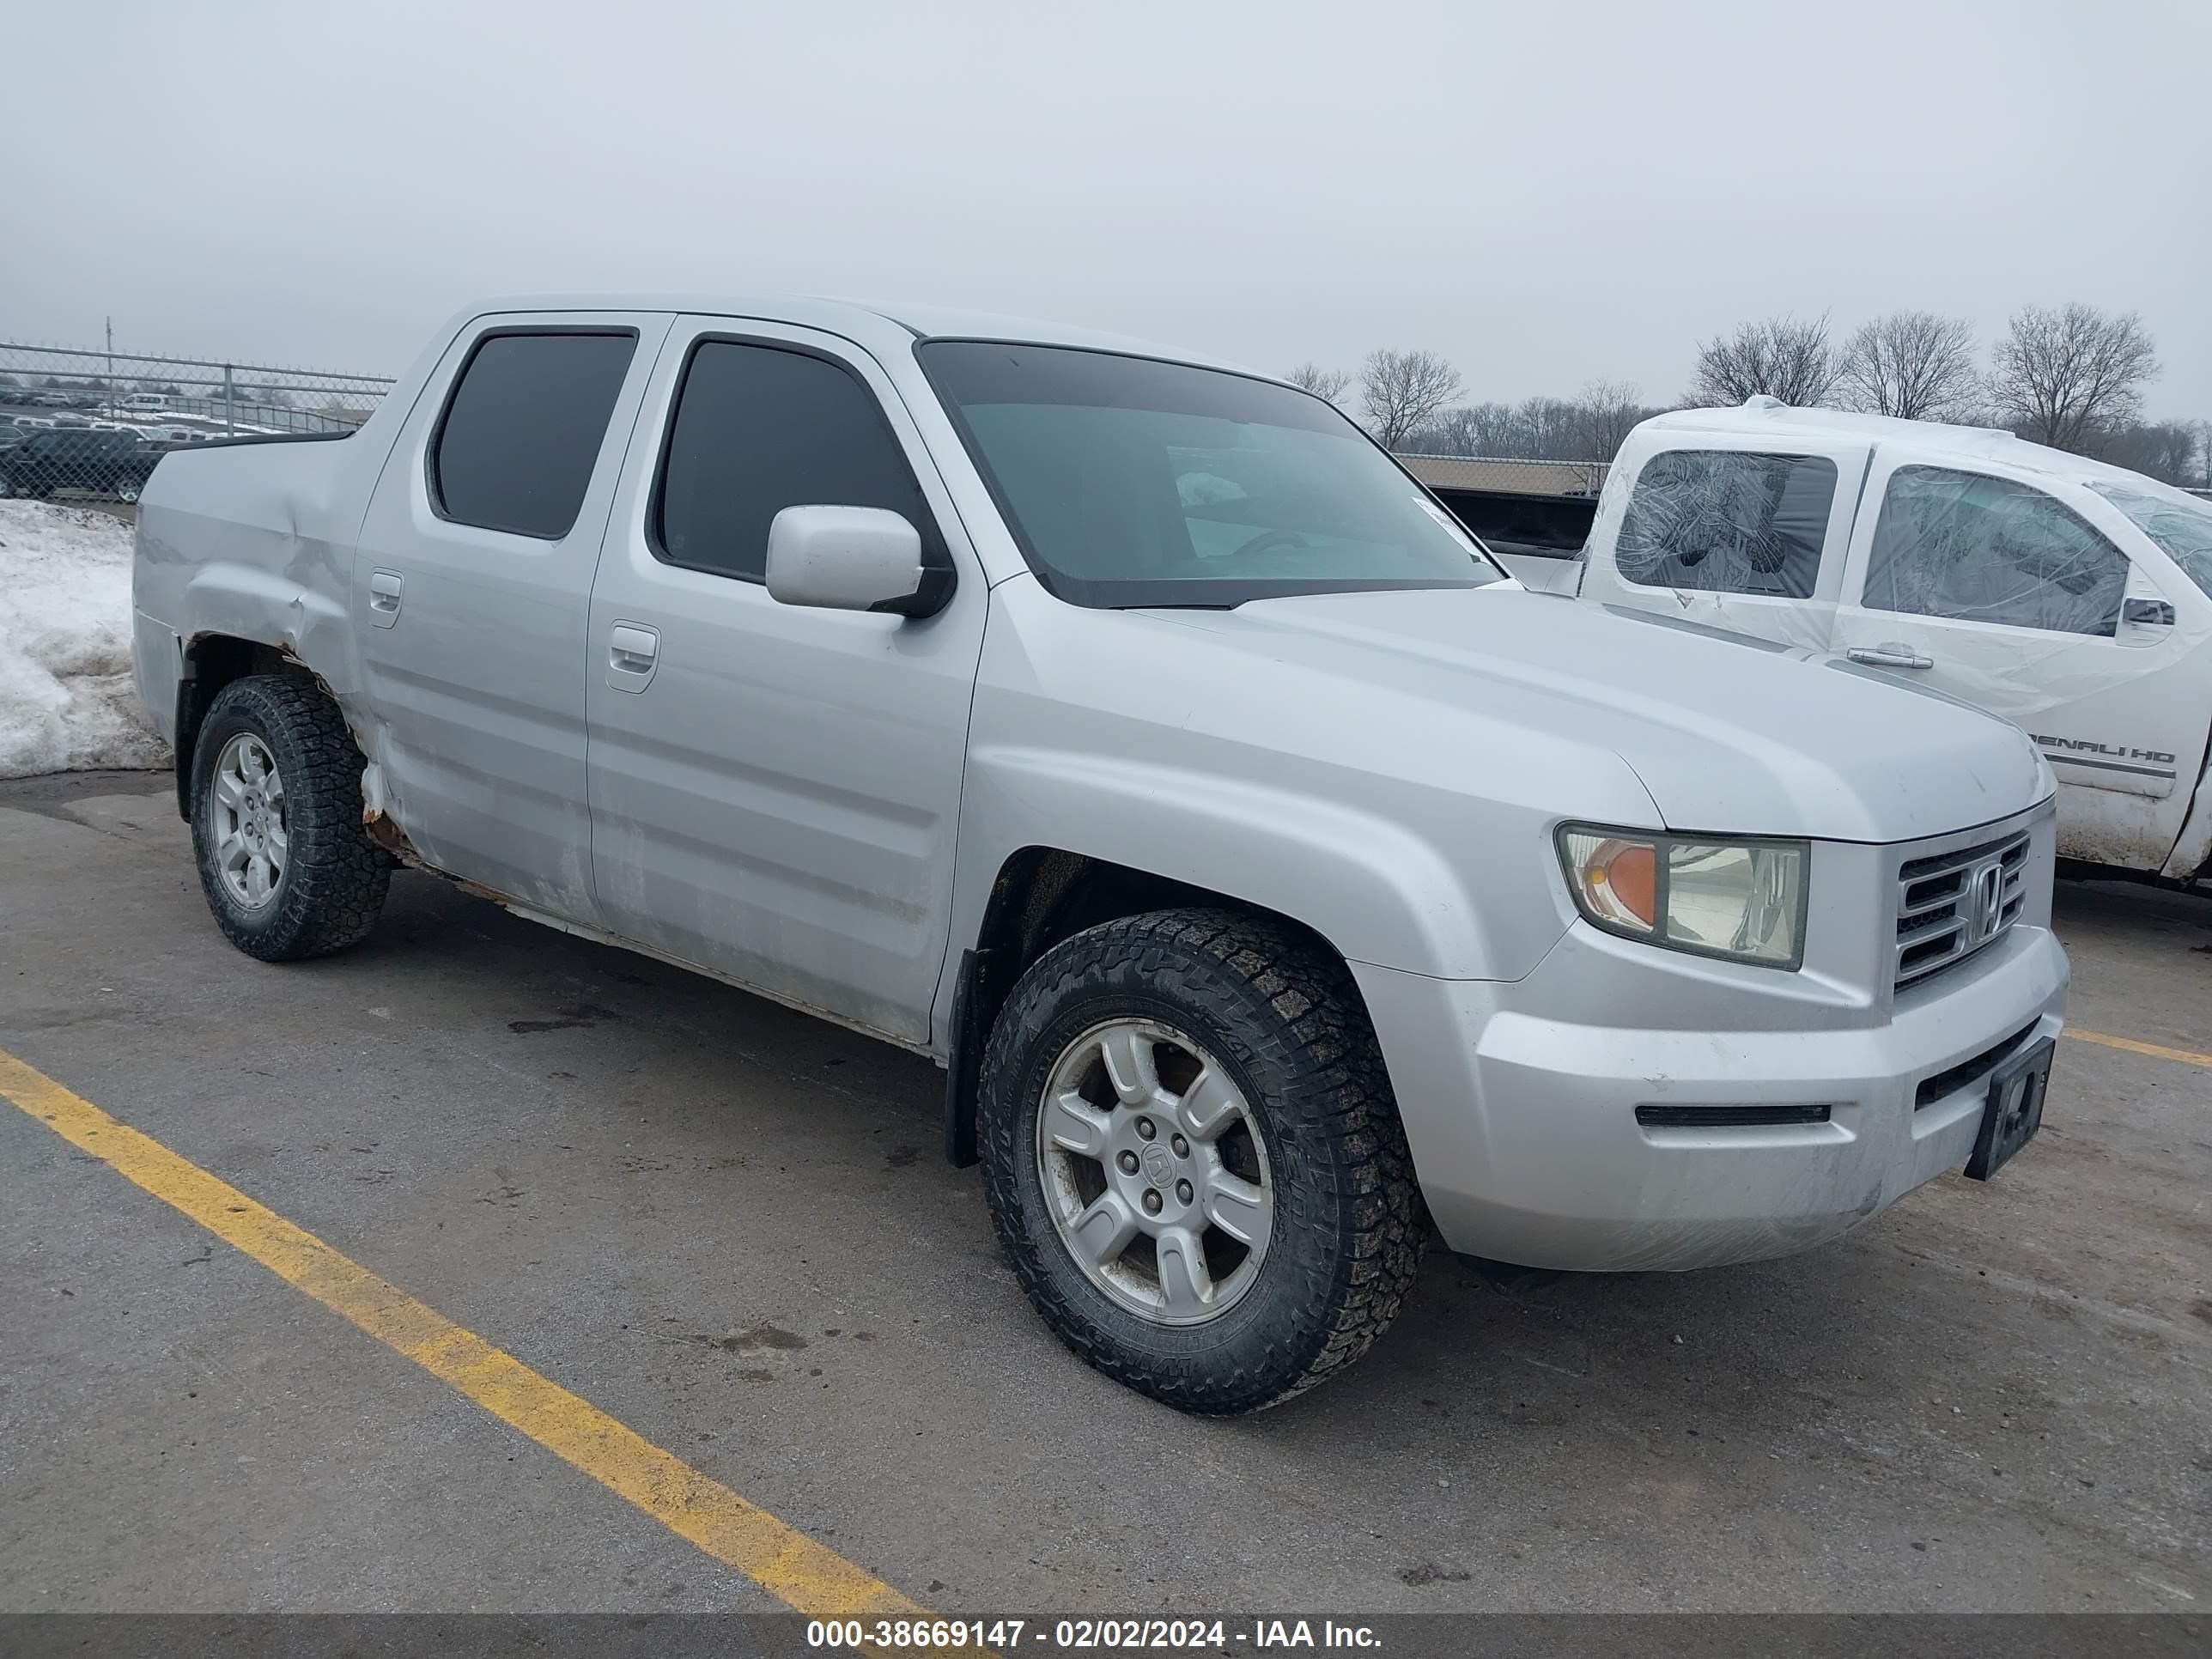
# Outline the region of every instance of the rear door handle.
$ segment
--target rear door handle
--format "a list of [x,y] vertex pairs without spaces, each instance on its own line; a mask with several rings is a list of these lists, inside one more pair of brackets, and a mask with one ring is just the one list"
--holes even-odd
[[403,600],[404,579],[398,572],[378,568],[372,570],[368,582],[370,617],[373,626],[391,628],[398,617]]
[[1885,642],[1874,648],[1851,648],[1846,653],[1850,660],[1863,665],[1915,670],[1930,670],[1936,665],[1933,658],[1916,653],[1908,646],[1895,642]]
[[648,684],[656,667],[659,640],[657,630],[642,625],[618,622],[611,629],[606,684],[612,689],[629,692],[641,691]]

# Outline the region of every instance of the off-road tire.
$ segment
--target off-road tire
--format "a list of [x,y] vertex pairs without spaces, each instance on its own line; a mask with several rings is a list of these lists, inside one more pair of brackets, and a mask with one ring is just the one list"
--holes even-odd
[[[1394,1320],[1414,1280],[1429,1233],[1411,1158],[1378,1046],[1347,969],[1334,956],[1286,925],[1229,911],[1183,908],[1119,919],[1079,933],[1045,953],[1023,974],[994,1023],[980,1071],[978,1132],[992,1219],[1024,1289],[1045,1321],[1076,1354],[1108,1376],[1182,1411],[1234,1416],[1273,1407],[1322,1382],[1362,1356]],[[1268,1247],[1249,1291],[1204,1324],[1166,1326],[1126,1309],[1094,1285],[1068,1253],[1049,1214],[1036,1152],[1036,1118],[1055,1058],[1088,1027],[1121,1017],[1153,1018],[1194,1036],[1231,1073],[1254,1109],[1273,1178],[1274,1214]]]
[[[391,863],[370,839],[363,824],[361,778],[365,761],[337,707],[318,686],[302,678],[258,674],[233,681],[216,696],[195,738],[191,793],[195,854],[204,891],[218,927],[237,948],[265,962],[293,961],[328,954],[356,944],[374,928],[391,881]],[[289,853],[271,901],[249,909],[230,894],[217,868],[213,792],[217,760],[229,739],[250,732],[265,744],[284,784]]]

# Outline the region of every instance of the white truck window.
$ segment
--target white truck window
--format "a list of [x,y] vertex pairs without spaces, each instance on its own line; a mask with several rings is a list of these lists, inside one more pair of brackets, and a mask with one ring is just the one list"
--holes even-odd
[[2046,492],[2012,480],[1936,467],[1907,465],[1891,474],[1869,553],[1863,604],[1874,610],[2103,636],[2116,633],[2129,571],[2125,556],[2093,526]]
[[430,498],[441,516],[455,523],[556,541],[571,530],[587,489],[636,344],[634,333],[569,331],[492,333],[481,339],[462,369],[432,444],[429,470]]
[[1804,599],[1814,592],[1838,479],[1835,464],[1825,456],[1675,448],[1651,456],[1638,476],[1616,544],[1614,562],[1623,580],[1641,586]]
[[2088,487],[2114,504],[2177,563],[2200,589],[2212,595],[2212,504],[2178,495],[2173,499],[2119,485],[2095,483]]

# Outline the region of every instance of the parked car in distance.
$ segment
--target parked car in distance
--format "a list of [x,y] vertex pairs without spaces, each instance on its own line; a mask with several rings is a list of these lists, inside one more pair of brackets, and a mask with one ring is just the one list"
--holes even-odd
[[1911,681],[2001,715],[2029,732],[2059,779],[2058,853],[2088,864],[2184,882],[2212,878],[2212,503],[2133,472],[1991,430],[1790,407],[1758,398],[1739,408],[1677,411],[1642,422],[1625,441],[1611,471],[1580,563],[1578,597],[1595,606],[1644,611],[1841,657],[1869,674]]
[[1273,379],[1072,330],[788,298],[707,303],[648,298],[492,303],[458,317],[357,432],[173,453],[152,476],[137,523],[134,661],[142,704],[175,750],[179,802],[215,923],[242,951],[276,962],[341,950],[374,927],[395,860],[458,880],[525,917],[720,977],[934,1058],[945,1066],[947,1153],[983,1165],[990,1215],[1025,1293],[1071,1349],[1109,1375],[1188,1411],[1232,1413],[1275,1404],[1353,1361],[1397,1314],[1434,1226],[1455,1250],[1544,1268],[1680,1270],[1790,1252],[1841,1236],[1946,1170],[1988,1177],[2036,1132],[2069,977],[2050,921],[2054,824],[2051,769],[2018,731],[1956,702],[1795,652],[1525,592],[1364,433],[1322,400]]
[[126,396],[118,406],[122,410],[133,412],[160,412],[168,408],[168,398],[164,394],[144,392],[137,392]]
[[21,400],[28,405],[62,409],[97,408],[104,402],[98,392],[76,391],[64,388],[46,388],[31,392]]
[[126,502],[135,502],[165,450],[148,447],[135,433],[75,428],[37,432],[0,452],[0,496],[41,498],[65,489],[109,495]]

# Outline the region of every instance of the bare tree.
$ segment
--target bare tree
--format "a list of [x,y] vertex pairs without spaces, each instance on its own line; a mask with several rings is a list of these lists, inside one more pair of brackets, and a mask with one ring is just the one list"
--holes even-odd
[[1980,391],[1972,328],[1968,321],[1907,309],[1864,323],[1851,335],[1838,362],[1838,388],[1848,404],[1867,412],[1914,420],[1954,421],[1975,405]]
[[1599,460],[1610,459],[1632,428],[1658,410],[1640,402],[1636,386],[1624,382],[1593,381],[1571,400],[1538,395],[1513,406],[1494,402],[1443,409],[1407,434],[1397,447],[1408,453],[1555,460]]
[[2171,484],[2186,484],[2195,474],[2201,423],[2171,420],[2147,424],[2136,424],[2109,433],[2097,447],[2103,459]]
[[2197,430],[2192,423],[2172,420],[2157,422],[2146,428],[2151,438],[2150,465],[2142,469],[2160,480],[2178,486],[2186,483],[2191,475],[2197,446]]
[[1755,395],[1770,396],[1795,407],[1819,405],[1829,398],[1838,378],[1838,362],[1829,343],[1826,314],[1803,321],[1786,315],[1742,324],[1729,336],[1700,343],[1688,403],[1705,406],[1736,404]]
[[1525,399],[1514,410],[1522,441],[1518,453],[1529,459],[1561,459],[1567,450],[1577,447],[1572,441],[1578,420],[1577,406],[1564,398],[1540,395]]
[[1515,410],[1503,403],[1491,401],[1455,412],[1463,416],[1468,453],[1485,457],[1512,457],[1524,453],[1521,425]]
[[1461,389],[1461,375],[1441,355],[1424,350],[1401,351],[1379,349],[1370,354],[1360,371],[1359,384],[1370,431],[1385,447],[1396,450],[1410,434],[1430,422]]
[[2109,314],[2077,301],[2057,309],[2026,306],[2010,319],[2008,335],[1996,343],[1992,391],[2000,412],[2024,437],[2075,453],[2087,453],[2106,434],[2134,420],[2142,407],[2142,386],[2159,373],[2153,342],[2136,313]]
[[1351,383],[1352,376],[1347,371],[1324,369],[1308,361],[1290,370],[1285,377],[1290,383],[1333,404],[1339,404]]
[[1531,453],[1522,422],[1515,410],[1501,402],[1445,408],[1407,436],[1402,447],[1408,453],[1474,457],[1524,457]]
[[1442,410],[1425,424],[1408,434],[1401,441],[1403,453],[1448,456],[1476,456],[1486,453],[1480,446],[1483,428],[1477,410],[1465,405]]
[[1560,458],[1575,459],[1610,460],[1632,429],[1655,411],[1641,403],[1639,387],[1624,381],[1593,380],[1586,384],[1573,402],[1572,446],[1583,453]]

